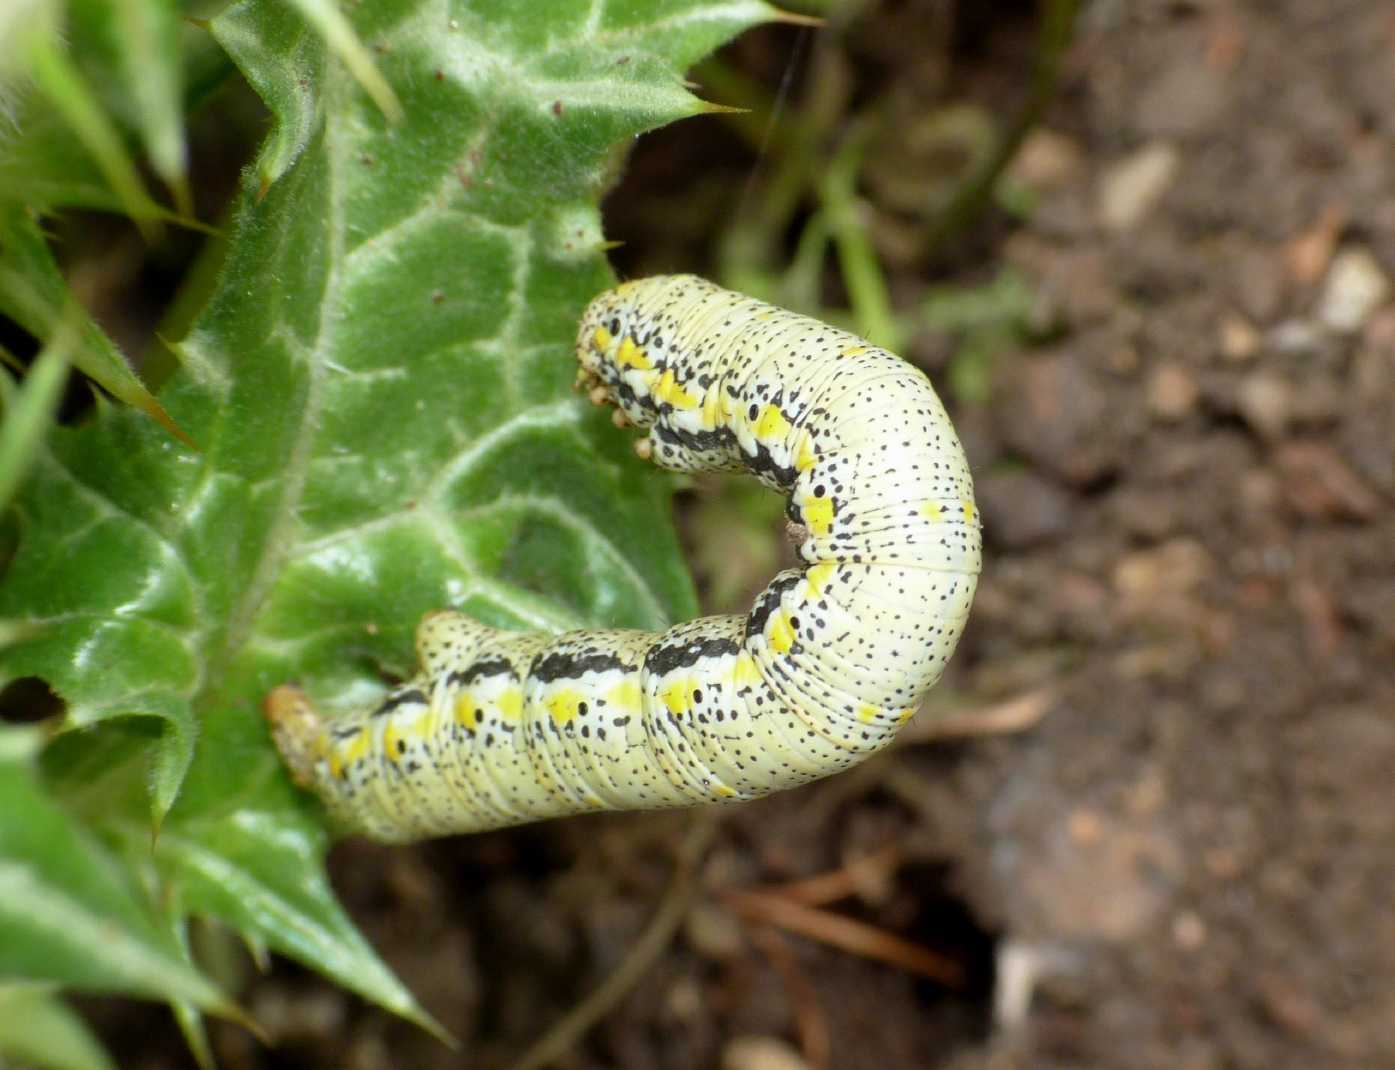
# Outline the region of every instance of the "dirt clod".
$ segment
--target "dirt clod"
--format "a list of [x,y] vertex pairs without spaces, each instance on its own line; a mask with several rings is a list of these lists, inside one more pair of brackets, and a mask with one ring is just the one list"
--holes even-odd
[[1069,531],[1072,519],[1072,497],[1055,484],[1029,471],[1015,470],[998,473],[990,472],[976,486],[976,495],[991,542],[1004,548],[1017,550],[1053,541]]
[[1027,360],[1014,369],[997,412],[1002,437],[1013,449],[1071,485],[1088,485],[1115,471],[1123,455],[1124,430],[1118,409],[1111,404],[1108,386],[1076,351]]
[[1334,448],[1327,444],[1318,442],[1290,442],[1281,447],[1275,457],[1282,476],[1286,498],[1294,510],[1304,517],[1370,520],[1376,516],[1382,504],[1379,498],[1349,467]]

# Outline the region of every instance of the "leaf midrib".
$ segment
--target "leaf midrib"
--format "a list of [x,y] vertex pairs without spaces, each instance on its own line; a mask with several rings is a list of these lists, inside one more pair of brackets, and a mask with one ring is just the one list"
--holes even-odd
[[[327,106],[321,110],[325,157],[326,207],[328,218],[328,267],[318,307],[317,333],[308,354],[305,404],[301,407],[299,423],[284,471],[283,490],[264,537],[261,554],[245,590],[232,610],[217,659],[210,658],[208,679],[217,680],[250,638],[257,614],[271,592],[285,562],[295,546],[297,511],[308,477],[322,399],[324,363],[333,351],[338,321],[339,291],[343,256],[344,210],[342,198],[342,131],[330,117],[336,110]],[[344,76],[337,66],[330,63],[325,73],[325,92],[322,99],[338,102],[344,92]]]

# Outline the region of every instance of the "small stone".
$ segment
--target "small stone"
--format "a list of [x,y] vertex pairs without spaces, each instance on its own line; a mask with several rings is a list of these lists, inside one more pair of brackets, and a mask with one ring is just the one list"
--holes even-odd
[[1236,400],[1238,409],[1242,417],[1260,436],[1270,440],[1282,437],[1288,425],[1293,407],[1291,386],[1287,379],[1275,372],[1259,371],[1248,376],[1239,386]]
[[1146,386],[1146,397],[1149,410],[1155,417],[1166,422],[1180,422],[1195,411],[1199,393],[1199,389],[1195,378],[1187,368],[1175,362],[1168,361],[1158,366],[1149,377]]
[[1328,272],[1318,311],[1320,321],[1332,330],[1342,333],[1352,333],[1360,330],[1372,314],[1390,295],[1391,283],[1374,257],[1366,248],[1357,246],[1345,249],[1337,254]]
[[1010,177],[1035,190],[1046,191],[1062,187],[1083,171],[1083,156],[1077,143],[1067,136],[1045,128],[1036,128],[1026,139],[1014,158],[1009,170]]
[[728,1043],[722,1055],[722,1070],[808,1070],[808,1065],[799,1052],[783,1039],[770,1036],[737,1036]]
[[1228,313],[1222,318],[1219,328],[1219,344],[1221,355],[1228,361],[1239,363],[1253,359],[1260,349],[1261,339],[1257,330],[1245,317],[1237,313]]
[[1193,911],[1185,910],[1174,917],[1172,924],[1172,935],[1177,945],[1186,951],[1195,951],[1206,943],[1207,933],[1204,921]]
[[1131,155],[1109,166],[1103,174],[1098,195],[1098,215],[1105,228],[1116,231],[1128,231],[1141,222],[1171,186],[1180,168],[1181,159],[1176,149],[1167,142],[1151,142]]

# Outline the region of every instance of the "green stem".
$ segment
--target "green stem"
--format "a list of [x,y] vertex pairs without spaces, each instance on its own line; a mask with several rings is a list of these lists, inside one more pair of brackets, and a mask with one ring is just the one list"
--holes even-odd
[[1045,0],[1039,26],[1035,65],[1027,102],[1004,137],[960,188],[948,206],[930,226],[927,238],[927,249],[934,249],[957,237],[980,217],[994,193],[999,179],[1020,148],[1027,135],[1038,123],[1056,93],[1065,53],[1072,39],[1079,0]]
[[884,274],[863,222],[861,203],[856,196],[856,181],[872,126],[865,122],[854,127],[830,165],[820,186],[823,205],[859,333],[875,344],[896,351],[900,348],[904,333],[892,310]]
[[55,38],[37,36],[30,42],[29,61],[33,79],[75,133],[96,162],[110,186],[147,241],[151,242],[159,235],[159,222],[151,218],[150,207],[153,203],[119,137],[77,69],[61,49]]

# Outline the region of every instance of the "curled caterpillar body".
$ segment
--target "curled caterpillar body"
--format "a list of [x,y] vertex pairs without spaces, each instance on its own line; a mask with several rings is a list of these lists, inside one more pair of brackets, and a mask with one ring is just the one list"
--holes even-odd
[[693,276],[664,276],[626,283],[595,298],[583,317],[577,343],[578,383],[642,430],[653,461],[675,471],[745,470],[788,496],[788,517],[806,533],[798,550],[804,567],[777,574],[746,615],[697,619],[660,632],[582,631],[557,635],[506,633],[447,610],[426,615],[417,632],[422,671],[370,711],[324,723],[297,688],[279,687],[266,701],[276,744],[297,782],[314,789],[341,824],[380,840],[402,842],[600,809],[643,809],[752,798],[838,772],[886,745],[938,680],[965,624],[980,567],[980,532],[969,470],[948,417],[924,374],[888,352],[820,322],[731,293]]

